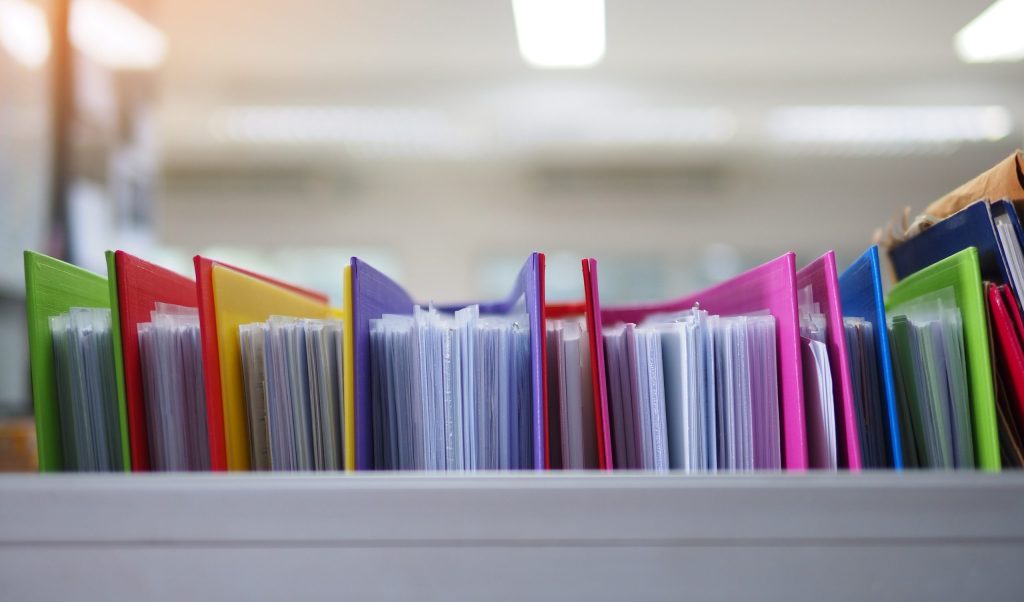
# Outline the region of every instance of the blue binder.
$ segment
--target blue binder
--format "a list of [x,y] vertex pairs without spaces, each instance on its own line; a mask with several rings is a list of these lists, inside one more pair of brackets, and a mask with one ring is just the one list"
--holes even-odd
[[892,467],[900,471],[903,467],[903,460],[894,378],[882,286],[878,247],[873,245],[839,276],[840,297],[844,317],[859,317],[871,323],[875,336],[876,356],[878,363],[879,384],[881,388],[880,397],[884,402],[889,431],[889,450]]
[[[987,201],[978,201],[941,221],[914,237],[890,249],[889,255],[896,278],[900,280],[912,274],[971,246],[977,247],[983,280],[1009,284],[1010,278],[1006,260],[993,223],[993,211],[1007,211],[999,202],[991,204]],[[1008,213],[1016,217],[1011,205]]]

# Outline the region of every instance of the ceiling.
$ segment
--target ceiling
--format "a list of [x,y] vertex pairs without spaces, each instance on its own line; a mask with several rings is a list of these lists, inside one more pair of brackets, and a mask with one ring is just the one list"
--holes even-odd
[[[298,83],[302,88],[340,87],[353,80],[517,78],[535,74],[518,57],[510,2],[471,0],[291,0],[285,4],[272,0],[174,0],[161,3],[158,17],[173,46],[165,72],[168,84],[227,87],[264,82],[277,84]],[[953,55],[952,35],[990,3],[986,0],[911,0],[846,3],[806,0],[742,1],[607,0],[607,52],[606,61],[589,73],[595,77],[695,78],[716,80],[793,78],[803,80],[888,76],[965,76],[970,71],[999,71],[995,69],[961,66]]]
[[[160,233],[165,242],[192,249],[211,244],[313,245],[352,244],[393,250],[416,291],[474,293],[471,276],[482,257],[537,248],[593,253],[644,253],[683,258],[705,245],[725,240],[760,258],[801,244],[811,253],[835,247],[847,260],[863,250],[874,229],[907,204],[919,207],[1021,146],[1024,117],[1024,63],[967,66],[954,56],[952,36],[988,5],[990,0],[919,0],[840,2],[813,0],[606,0],[607,50],[604,62],[588,70],[545,71],[528,68],[519,57],[509,0],[161,0],[153,17],[169,38],[170,52],[159,74],[158,121],[163,157]],[[770,125],[776,109],[794,105],[1001,105],[1012,118],[1013,131],[1000,140],[919,148],[806,149],[773,142]],[[269,139],[237,131],[253,109],[272,111],[260,117]],[[437,282],[438,264],[455,276]],[[677,136],[660,136],[675,126]]]
[[[558,141],[553,127],[587,109],[613,111],[651,107],[725,107],[735,113],[740,126],[732,147],[758,148],[766,110],[792,104],[1004,104],[1024,122],[1024,68],[1020,65],[964,65],[954,55],[951,36],[989,3],[984,0],[837,3],[805,0],[739,1],[607,0],[607,58],[596,68],[578,71],[540,71],[528,68],[518,56],[510,1],[291,0],[286,3],[269,0],[161,1],[155,16],[170,40],[170,55],[160,73],[160,124],[168,163],[216,160],[240,151],[268,155],[324,157],[323,144],[219,145],[215,119],[227,108],[241,106],[324,106],[438,109],[464,129],[518,129],[524,121],[537,124]],[[570,138],[562,155],[585,156],[587,150]],[[490,132],[490,146],[509,147],[509,141]],[[598,115],[576,128],[600,127],[603,116]],[[547,154],[558,154],[558,144],[541,145]],[[639,149],[619,148],[615,154],[623,157]],[[685,156],[685,143],[675,150]]]

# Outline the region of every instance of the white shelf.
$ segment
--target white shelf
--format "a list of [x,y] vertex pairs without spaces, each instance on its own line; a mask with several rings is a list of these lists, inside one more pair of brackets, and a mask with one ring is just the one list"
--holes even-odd
[[294,476],[262,475],[33,475],[0,477],[0,592],[9,600],[217,599],[324,600],[527,599],[540,597],[587,600],[672,599],[805,600],[942,599],[1020,599],[1024,589],[1024,474],[881,473],[860,475],[728,476],[549,474]]

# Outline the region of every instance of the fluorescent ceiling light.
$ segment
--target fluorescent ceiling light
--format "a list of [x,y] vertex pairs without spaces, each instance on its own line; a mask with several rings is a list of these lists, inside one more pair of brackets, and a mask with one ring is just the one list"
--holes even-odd
[[29,69],[37,69],[46,61],[50,51],[50,38],[46,15],[40,6],[23,0],[0,0],[0,43],[14,59]]
[[592,67],[601,61],[605,52],[605,13],[603,0],[513,0],[513,9],[520,53],[525,61],[532,66],[540,68],[581,68]]
[[731,111],[718,107],[652,107],[634,108],[624,107],[613,109],[580,109],[568,111],[528,112],[502,123],[502,133],[517,146],[553,146],[568,145],[613,147],[618,146],[682,146],[706,144],[722,144],[730,141],[736,133],[736,117]]
[[778,109],[770,116],[768,124],[770,134],[777,142],[790,143],[872,146],[899,145],[937,145],[966,142],[997,141],[1011,134],[1013,126],[1012,116],[1005,107],[995,106],[797,106]]
[[1024,60],[1024,0],[998,0],[990,6],[956,34],[954,41],[956,50],[962,60],[969,63],[988,62],[1005,62]]
[[90,59],[103,66],[113,69],[151,69],[157,67],[164,60],[167,50],[166,38],[162,32],[130,9],[112,0],[73,0],[70,21],[70,36],[75,47]]

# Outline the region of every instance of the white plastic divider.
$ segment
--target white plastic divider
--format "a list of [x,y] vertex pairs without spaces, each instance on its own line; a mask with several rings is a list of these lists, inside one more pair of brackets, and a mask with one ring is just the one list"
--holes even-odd
[[11,600],[214,599],[503,599],[778,599],[783,600],[944,599],[1020,599],[1024,587],[1024,474],[914,472],[904,473],[712,476],[558,473],[443,475],[404,474],[348,475],[40,475],[0,476],[0,597]]

